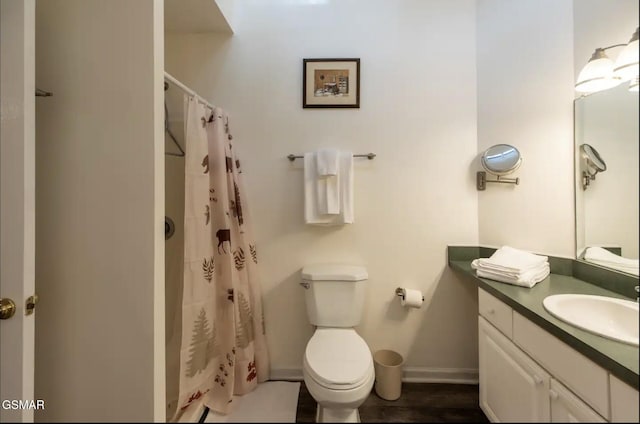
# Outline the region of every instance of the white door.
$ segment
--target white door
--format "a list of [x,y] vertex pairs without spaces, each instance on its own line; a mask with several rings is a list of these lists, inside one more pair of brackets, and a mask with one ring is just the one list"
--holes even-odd
[[12,317],[0,320],[0,422],[32,422],[34,414],[34,350],[34,314],[25,315],[27,297],[34,295],[35,227],[35,0],[0,0],[0,213],[0,296],[3,300],[2,316],[10,315],[10,300],[15,303],[15,312]]
[[479,366],[480,406],[491,422],[550,422],[550,406],[549,395],[550,375],[547,373],[507,338],[483,318],[479,316]]

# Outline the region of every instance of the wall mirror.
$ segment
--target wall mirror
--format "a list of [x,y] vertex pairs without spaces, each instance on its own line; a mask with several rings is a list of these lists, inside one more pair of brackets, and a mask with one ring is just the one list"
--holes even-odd
[[[629,91],[625,83],[614,88],[578,98],[574,102],[574,128],[575,140],[574,151],[576,223],[576,258],[582,260],[638,276],[639,219],[638,206],[639,201],[638,120],[638,93]],[[585,183],[585,175],[589,176]]]

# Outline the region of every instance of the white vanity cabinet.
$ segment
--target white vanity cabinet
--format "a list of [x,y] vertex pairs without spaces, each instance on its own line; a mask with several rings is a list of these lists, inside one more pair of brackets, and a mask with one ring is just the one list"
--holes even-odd
[[638,421],[638,391],[610,374],[606,370],[515,311],[509,306],[483,290],[479,288],[479,366],[480,406],[491,422],[575,422]]
[[549,397],[550,375],[546,372],[487,321],[479,316],[479,370],[480,406],[489,419],[493,422],[548,422],[550,418],[550,406]]

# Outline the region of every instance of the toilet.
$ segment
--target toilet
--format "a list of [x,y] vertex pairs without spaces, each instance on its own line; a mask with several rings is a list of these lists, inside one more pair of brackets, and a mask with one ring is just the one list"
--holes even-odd
[[305,288],[305,304],[310,323],[316,326],[316,330],[306,346],[303,361],[303,374],[305,385],[317,404],[316,422],[360,422],[358,409],[369,395],[374,383],[374,366],[371,352],[367,344],[358,334],[353,327],[360,323],[364,301],[365,282],[368,278],[366,268],[359,266],[328,264],[307,265],[303,268],[301,285]]

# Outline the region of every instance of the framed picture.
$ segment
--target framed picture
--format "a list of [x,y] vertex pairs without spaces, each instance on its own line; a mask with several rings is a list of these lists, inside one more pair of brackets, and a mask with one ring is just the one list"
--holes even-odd
[[333,59],[303,59],[303,108],[360,108],[360,58],[335,58]]

